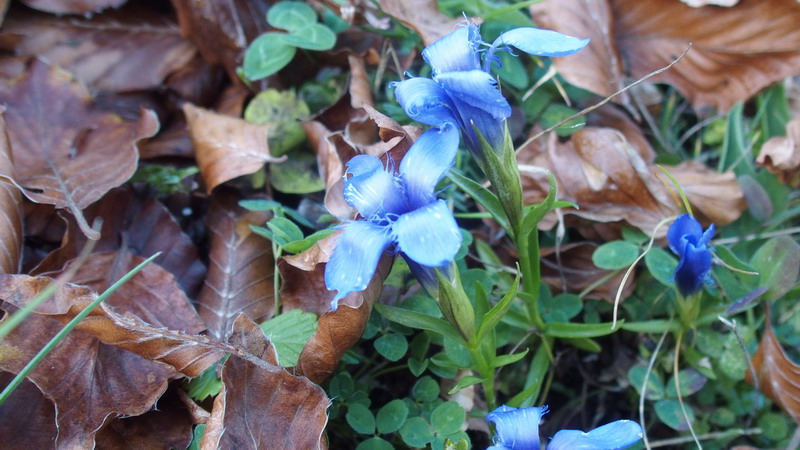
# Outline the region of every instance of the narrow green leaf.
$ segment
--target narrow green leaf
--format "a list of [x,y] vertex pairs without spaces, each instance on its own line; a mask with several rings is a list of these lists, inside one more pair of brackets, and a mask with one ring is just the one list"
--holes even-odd
[[458,381],[458,382],[448,393],[449,396],[467,387],[480,383],[484,381],[484,379],[476,376],[471,375],[467,375]]
[[500,367],[514,363],[520,360],[529,353],[529,349],[525,349],[524,351],[518,353],[512,354],[503,355],[495,357],[491,364],[495,368]]
[[549,187],[548,195],[546,197],[542,202],[532,207],[526,211],[521,230],[521,234],[525,237],[528,233],[533,232],[545,215],[553,209],[557,194],[557,184],[552,172],[547,171]]
[[601,345],[596,341],[592,339],[588,338],[564,338],[565,342],[577,348],[590,352],[595,353],[599,353],[602,349]]
[[547,323],[545,329],[545,334],[549,336],[560,338],[589,338],[603,336],[611,334],[620,329],[623,324],[624,320],[618,320],[616,327],[612,328],[611,322],[594,324],[574,323]]
[[508,219],[498,197],[493,193],[478,183],[465,176],[456,170],[452,168],[448,174],[448,179],[460,189],[489,211],[492,216],[501,226],[507,233],[512,234]]
[[539,395],[540,391],[550,364],[545,345],[540,345],[537,349],[530,367],[526,380],[524,389],[506,403],[510,406],[520,408],[532,406]]
[[445,336],[457,341],[466,347],[466,343],[459,333],[451,324],[444,320],[432,317],[418,312],[376,303],[374,307],[382,316],[389,320],[409,327],[431,331],[443,336]]
[[512,300],[516,297],[517,290],[519,285],[520,277],[519,272],[511,287],[498,303],[487,312],[481,321],[476,337],[475,342],[480,342],[484,340],[489,332],[495,329],[495,327],[505,315],[511,305]]

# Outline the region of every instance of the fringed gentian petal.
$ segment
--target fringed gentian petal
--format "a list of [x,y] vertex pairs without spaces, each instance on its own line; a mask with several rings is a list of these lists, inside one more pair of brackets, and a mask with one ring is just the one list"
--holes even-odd
[[355,221],[346,225],[338,239],[337,245],[325,269],[325,282],[328,289],[338,291],[332,302],[332,309],[336,310],[338,306],[338,301],[352,292],[364,290],[371,280],[381,255],[392,242],[389,228],[374,224],[368,221]]
[[461,235],[452,214],[444,200],[439,200],[414,211],[401,215],[392,227],[400,251],[421,265],[436,267],[444,265],[452,261],[461,244]]
[[678,254],[682,253],[682,247],[685,245],[684,236],[700,236],[703,232],[701,224],[692,216],[688,214],[683,214],[677,218],[669,228],[667,232],[667,237],[670,248],[674,253]]
[[446,124],[442,129],[433,128],[422,134],[404,157],[399,168],[399,174],[405,186],[408,202],[414,208],[430,203],[435,199],[435,187],[444,175],[453,164],[457,152],[459,141],[458,130],[452,125]]
[[490,74],[481,70],[450,72],[439,75],[435,79],[451,97],[483,110],[492,115],[496,120],[501,121],[511,115],[511,107],[498,88],[496,79]]
[[480,59],[478,51],[482,42],[477,25],[471,24],[459,28],[438,40],[423,50],[422,54],[424,59],[433,68],[434,76],[444,72],[480,69]]
[[343,194],[346,201],[360,212],[362,216],[368,219],[374,217],[383,216],[388,212],[394,212],[401,208],[402,200],[399,187],[394,176],[386,171],[378,158],[370,155],[358,155],[351,160],[347,167],[348,172],[354,175],[345,181]]
[[396,98],[409,117],[421,123],[436,126],[440,126],[445,123],[457,123],[456,109],[450,97],[436,82],[428,78],[410,78],[396,84],[395,94]]
[[576,430],[562,430],[556,433],[553,438],[547,446],[547,450],[612,450],[623,449],[641,440],[643,433],[642,427],[638,423],[628,420],[619,420],[614,422],[604,425],[587,432]]
[[503,405],[486,415],[486,420],[495,424],[496,432],[494,439],[495,446],[490,448],[497,448],[519,450],[538,450],[540,446],[538,429],[541,418],[548,410],[546,406],[540,407],[531,407],[519,409]]

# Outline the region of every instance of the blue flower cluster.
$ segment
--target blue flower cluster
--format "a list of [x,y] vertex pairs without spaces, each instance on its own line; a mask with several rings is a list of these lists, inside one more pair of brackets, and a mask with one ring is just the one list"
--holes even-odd
[[[486,416],[487,421],[495,424],[496,432],[493,445],[486,450],[540,450],[540,441],[538,429],[542,416],[549,411],[546,406],[523,408],[519,409],[503,405],[493,411]],[[638,423],[628,420],[619,420],[585,432],[574,430],[559,430],[545,448],[549,450],[606,450],[623,449],[642,439],[643,429]]]
[[551,31],[532,28],[520,28],[504,33],[490,45],[483,42],[476,24],[469,22],[425,49],[422,56],[433,68],[433,78],[411,78],[397,84],[396,97],[411,119],[437,127],[426,131],[406,154],[396,173],[373,156],[359,155],[347,163],[344,198],[365,220],[345,223],[337,245],[324,271],[327,289],[337,291],[331,307],[335,310],[340,300],[351,292],[360,291],[367,287],[382,253],[393,248],[405,257],[414,273],[426,287],[435,285],[434,267],[446,272],[461,244],[461,236],[452,214],[444,201],[436,199],[435,186],[453,164],[461,135],[472,153],[481,160],[481,145],[473,125],[495,149],[504,142],[505,120],[511,113],[510,106],[499,90],[496,81],[488,70],[499,61],[496,51],[510,51],[511,46],[531,54],[547,56],[563,56],[579,50],[588,42]]
[[692,215],[684,214],[677,218],[668,230],[667,237],[670,248],[680,259],[673,280],[676,284],[680,293],[684,296],[689,296],[699,291],[703,285],[708,281],[712,262],[712,256],[709,244],[715,232],[715,225],[711,224],[704,232],[700,223]]
[[513,29],[502,34],[490,45],[482,40],[478,26],[469,21],[466,25],[445,36],[423,50],[423,58],[433,68],[432,78],[411,78],[398,83],[395,93],[397,99],[409,117],[422,123],[437,126],[450,122],[460,128],[468,149],[478,160],[482,160],[482,147],[473,127],[477,128],[493,149],[502,149],[505,130],[505,121],[511,114],[511,107],[500,91],[496,80],[489,70],[499,63],[498,51],[510,51],[514,47],[529,54],[543,56],[564,56],[577,52],[587,45],[590,39],[579,39],[548,30],[544,30],[530,27]]
[[451,262],[460,246],[462,238],[454,218],[445,201],[436,199],[435,187],[454,162],[459,142],[458,130],[446,124],[441,128],[434,128],[427,131],[415,142],[404,157],[396,173],[372,155],[358,155],[348,162],[343,194],[347,202],[356,209],[365,220],[350,222],[344,226],[336,248],[326,266],[325,279],[328,289],[338,291],[332,302],[332,309],[336,310],[339,300],[351,292],[366,289],[383,251],[394,245],[406,259],[417,277],[433,278],[431,268],[442,268]]

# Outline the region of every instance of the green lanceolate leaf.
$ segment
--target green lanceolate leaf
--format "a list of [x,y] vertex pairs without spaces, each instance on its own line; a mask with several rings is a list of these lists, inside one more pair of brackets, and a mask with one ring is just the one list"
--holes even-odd
[[519,285],[520,277],[518,273],[512,286],[496,305],[493,306],[485,315],[481,321],[475,341],[479,343],[485,339],[488,333],[492,331],[495,327],[505,315],[511,305],[512,300],[516,297],[517,290]]
[[503,149],[493,149],[477,127],[473,124],[474,129],[483,148],[483,169],[506,214],[511,228],[515,233],[511,235],[515,237],[522,224],[522,188],[515,153],[508,130],[506,125]]
[[382,316],[391,321],[413,328],[428,330],[438,334],[458,341],[466,346],[466,344],[460,334],[451,324],[444,320],[432,317],[422,313],[401,308],[376,303],[374,307]]
[[453,281],[447,277],[438,270],[435,271],[439,284],[438,301],[443,314],[461,333],[467,341],[471,340],[475,333],[475,320],[474,309],[461,284],[458,268],[452,267],[451,271],[454,275]]
[[286,66],[293,58],[296,52],[296,47],[286,44],[283,38],[284,33],[269,32],[261,35],[252,42],[245,52],[243,67],[245,76],[251,80],[259,80],[267,77],[277,72]]
[[554,205],[557,195],[557,184],[552,172],[548,171],[549,192],[545,199],[540,203],[531,207],[531,208],[526,211],[521,229],[521,234],[524,236],[536,229],[539,223],[550,210],[554,209]]
[[524,351],[518,353],[498,356],[491,362],[492,367],[496,368],[500,367],[517,362],[523,358],[528,354],[529,349],[525,349]]
[[511,234],[512,231],[509,225],[508,219],[499,200],[496,195],[476,182],[468,178],[456,170],[452,168],[448,174],[448,178],[461,190],[471,197],[478,203],[485,208],[507,233]]
[[459,380],[457,384],[448,392],[448,395],[451,395],[467,387],[480,383],[484,381],[484,379],[476,376],[471,375],[467,375]]
[[267,13],[267,22],[274,27],[286,30],[293,31],[301,29],[306,26],[317,22],[317,15],[313,8],[305,2],[297,1],[281,1],[272,6]]
[[557,338],[589,338],[602,336],[610,334],[620,329],[623,324],[623,320],[618,320],[616,327],[612,328],[611,323],[583,324],[585,323],[548,323],[545,327],[545,334]]
[[290,45],[300,48],[319,51],[328,50],[334,47],[336,40],[336,35],[328,28],[322,24],[313,23],[284,36],[284,42]]
[[545,345],[540,345],[535,354],[529,370],[524,389],[506,403],[510,406],[520,408],[532,406],[538,396],[544,381],[545,377],[550,365],[548,354]]

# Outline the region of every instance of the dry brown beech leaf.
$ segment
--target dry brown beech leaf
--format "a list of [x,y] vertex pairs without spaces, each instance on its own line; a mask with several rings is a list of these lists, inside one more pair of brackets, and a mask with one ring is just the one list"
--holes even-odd
[[193,438],[193,424],[192,419],[187,409],[172,389],[159,399],[156,407],[139,416],[115,419],[105,426],[96,436],[98,449],[147,449],[168,448],[183,449],[189,446]]
[[[618,54],[626,75],[635,80],[670,64],[692,44],[692,48],[680,63],[651,79],[675,85],[696,107],[711,106],[724,111],[736,103],[747,100],[766,86],[800,72],[800,4],[795,0],[743,0],[731,8],[708,6],[696,8],[675,0],[561,0],[546,2],[532,6],[533,18],[539,26],[580,36],[589,35],[596,37],[587,49],[569,57],[553,59],[560,73],[573,84],[606,95],[620,87]],[[596,67],[611,67],[604,74],[605,79],[586,75],[598,73]],[[585,24],[585,31],[581,32],[580,24]],[[606,55],[609,59],[602,61],[601,55]]]
[[[536,143],[522,149],[518,155],[522,177],[525,202],[531,204],[541,201],[547,192],[547,177],[542,168],[552,171],[558,185],[560,198],[580,205],[580,210],[565,209],[564,213],[568,220],[573,216],[590,221],[575,224],[584,236],[594,238],[599,236],[606,240],[617,238],[619,231],[619,222],[623,221],[651,236],[657,224],[667,217],[679,214],[680,200],[657,167],[648,165],[619,131],[608,128],[588,127],[577,132],[566,142],[560,142],[551,134],[541,150]],[[691,204],[697,208],[696,214],[720,225],[725,225],[736,219],[745,208],[744,196],[732,173],[719,174],[697,163],[686,163],[673,167],[666,167],[682,185]],[[555,225],[555,219],[552,215],[540,224],[546,228]],[[664,237],[667,228],[662,226],[656,237]],[[711,191],[714,202],[708,199]]]
[[241,313],[255,321],[262,322],[270,318],[274,313],[274,263],[271,242],[253,232],[249,225],[262,226],[270,216],[265,211],[248,211],[238,206],[233,195],[219,192],[213,199],[206,220],[210,238],[209,273],[198,299],[197,304],[200,315],[205,321],[212,336],[219,340],[225,341],[232,331],[233,321]]
[[[56,446],[60,448],[90,448],[94,446],[94,435],[110,416],[135,416],[148,411],[165,390],[169,379],[184,376],[197,376],[219,359],[224,353],[206,338],[147,324],[131,314],[121,305],[114,308],[102,304],[91,313],[45,359],[29,377],[45,395],[56,404],[56,419],[59,431]],[[16,373],[61,329],[63,325],[96,298],[96,294],[85,287],[68,284],[59,288],[53,298],[43,304],[4,340],[5,349],[0,355],[0,369]],[[49,278],[20,275],[1,275],[0,280],[0,297],[6,310],[22,307],[53,281]],[[174,323],[181,321],[175,310],[159,311],[153,310],[149,320],[160,314],[159,322]]]
[[266,15],[269,5],[276,2],[271,0],[265,1],[215,1],[173,0],[172,3],[177,13],[182,35],[189,39],[198,49],[203,57],[210,63],[224,66],[229,78],[236,82],[240,81],[235,69],[243,63],[244,48],[263,32],[267,31]]
[[[605,278],[614,271],[597,268],[592,259],[592,255],[597,248],[597,244],[589,242],[570,243],[558,249],[554,247],[541,249],[542,279],[551,289],[555,293],[579,293],[591,286],[594,287],[584,297],[588,299],[602,299],[613,303],[625,273],[620,273],[609,279]],[[627,281],[621,298],[627,298],[633,291],[635,285],[634,276]],[[605,279],[600,285],[595,283]],[[555,255],[558,250],[560,255]]]
[[[55,408],[52,402],[45,398],[39,389],[26,378],[4,403],[0,411],[0,440],[5,450],[21,450],[54,448],[54,443],[57,433],[55,417]],[[0,372],[0,386],[7,386],[12,380],[14,375],[8,372]]]
[[261,359],[259,364],[233,356],[228,359],[222,369],[223,388],[215,400],[201,445],[203,450],[215,450],[219,448],[276,449],[323,449],[323,432],[327,422],[327,409],[330,403],[323,389],[306,378],[293,376],[277,365],[274,349],[259,327],[244,315],[240,315],[235,321],[230,343]]
[[247,122],[243,119],[220,114],[186,103],[183,107],[194,146],[196,159],[208,193],[220,184],[240,176],[253,173],[262,168],[265,163],[283,162],[287,157],[276,158],[270,154],[267,142],[268,125],[258,125]]
[[[132,176],[137,167],[138,154],[136,144],[140,139],[155,135],[159,125],[155,114],[148,110],[142,111],[139,121],[125,121],[115,114],[98,110],[86,90],[66,72],[38,60],[32,60],[27,73],[19,78],[0,84],[0,104],[5,104],[7,108],[5,115],[14,168],[13,180],[33,202],[52,204],[61,209],[66,208],[75,216],[82,231],[89,237],[98,238],[83,216],[81,210],[102,197],[108,190],[125,182]],[[0,173],[4,177],[11,178],[10,174]]]
[[[20,190],[7,179],[0,177],[0,273],[19,273],[22,252],[23,228],[22,196]],[[11,152],[6,132],[6,127],[3,108],[0,106],[0,174],[5,174],[13,179],[14,169],[11,159]]]
[[425,46],[429,46],[437,40],[452,31],[463,19],[459,18],[452,19],[440,12],[437,0],[378,0],[381,10],[415,31],[422,39]]
[[159,86],[168,75],[186,65],[197,52],[193,45],[181,36],[177,25],[169,16],[158,15],[151,9],[136,6],[108,12],[91,18],[72,16],[55,16],[17,8],[12,9],[0,34],[0,42],[10,41],[14,44],[5,46],[19,56],[38,56],[72,73],[75,77],[94,91],[115,92],[151,89]]
[[127,0],[22,0],[22,3],[32,8],[51,13],[60,14],[89,14],[99,12],[108,8],[117,8],[127,2]]
[[[781,346],[774,333],[769,319],[770,315],[767,311],[765,331],[753,360],[752,364],[755,369],[759,390],[772,400],[792,417],[796,422],[800,423],[800,366],[791,361]],[[747,370],[745,379],[749,384],[754,384],[751,373]]]
[[786,136],[774,137],[765,142],[761,149],[757,158],[757,163],[767,168],[771,173],[776,174],[781,182],[796,188],[800,186],[800,117],[790,121],[786,126]]
[[[111,190],[99,201],[88,207],[83,213],[90,222],[98,218],[102,219],[101,237],[94,245],[93,252],[111,252],[123,248],[141,257],[148,257],[157,252],[162,252],[161,256],[155,259],[154,263],[171,273],[190,297],[194,297],[198,293],[206,275],[205,265],[200,261],[198,251],[191,239],[182,230],[170,212],[155,198],[142,196],[129,187],[122,187]],[[63,237],[61,247],[47,256],[34,270],[33,274],[58,271],[69,261],[76,258],[88,241],[77,229],[77,225],[73,218],[67,218],[67,230]]]

